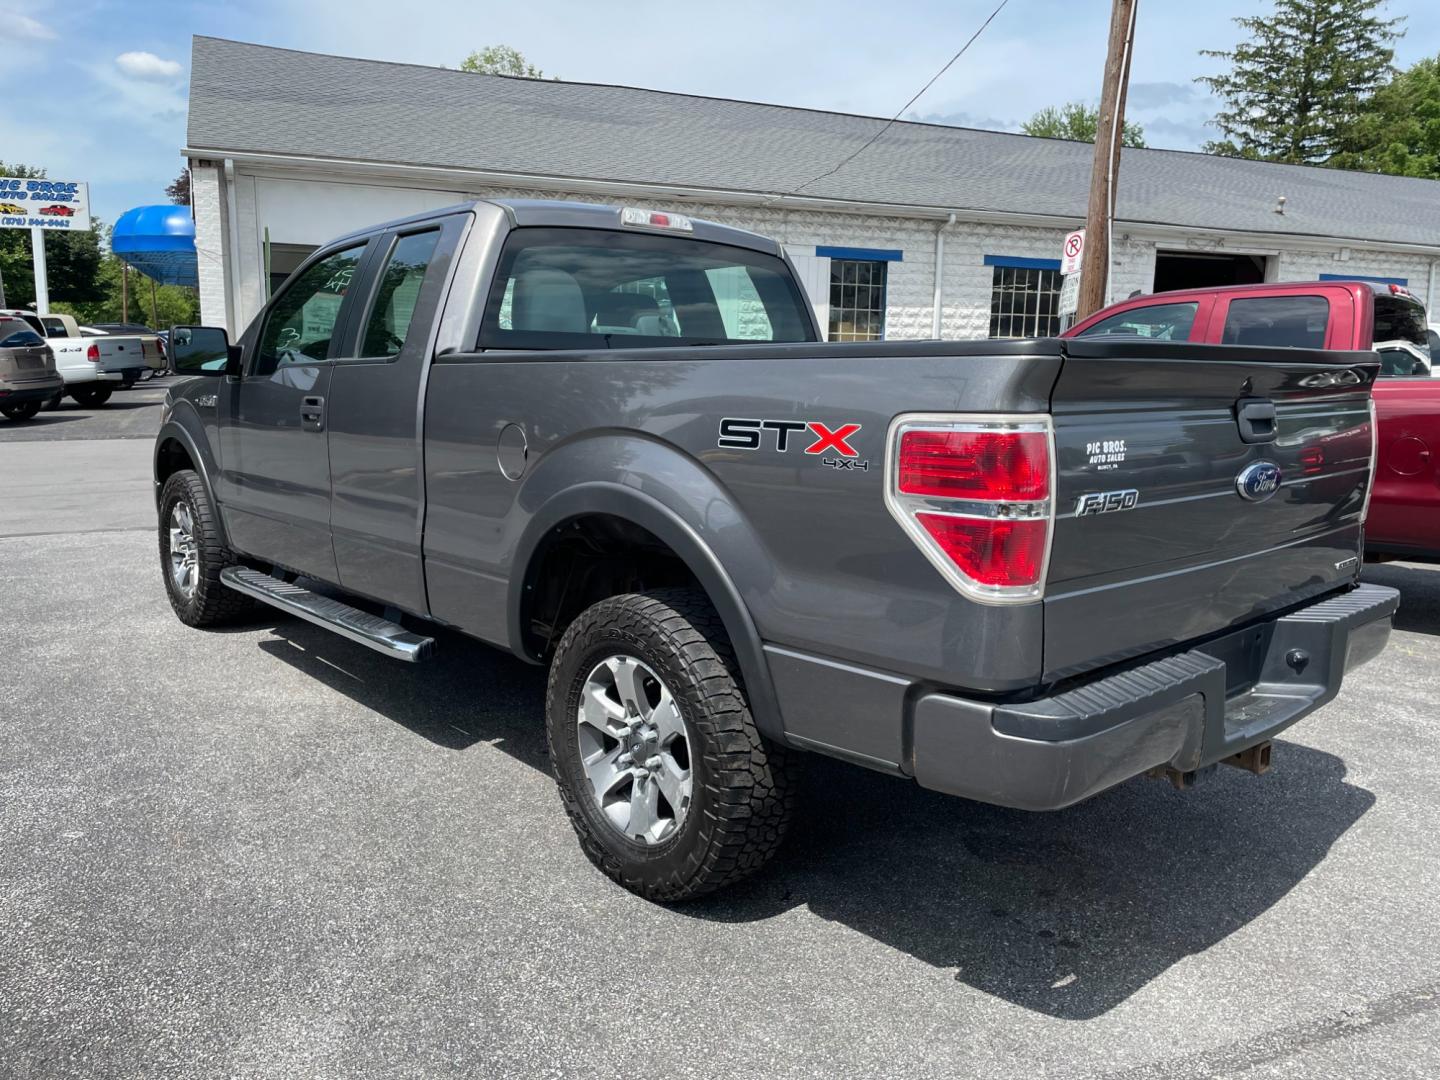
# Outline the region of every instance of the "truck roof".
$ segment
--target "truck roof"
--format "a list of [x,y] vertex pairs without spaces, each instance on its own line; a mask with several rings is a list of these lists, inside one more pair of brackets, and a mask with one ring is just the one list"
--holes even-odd
[[[486,203],[502,208],[515,227],[619,228],[623,206],[540,199],[495,199],[491,200],[473,200],[416,214],[352,231],[336,240],[356,238],[391,228],[445,217]],[[681,235],[706,241],[747,248],[776,256],[782,255],[782,247],[774,240],[756,233],[687,216],[694,229]]]

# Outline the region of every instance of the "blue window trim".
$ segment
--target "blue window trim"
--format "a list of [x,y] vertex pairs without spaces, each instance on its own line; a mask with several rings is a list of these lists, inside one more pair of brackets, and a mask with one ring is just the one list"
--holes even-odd
[[1323,273],[1318,276],[1320,281],[1343,281],[1352,280],[1395,285],[1404,287],[1408,287],[1408,278],[1376,276],[1354,274],[1329,274]]
[[1061,261],[1057,259],[1033,258],[1017,257],[998,255],[985,255],[983,259],[984,265],[1006,268],[1048,270],[1057,271],[1061,269]]
[[873,261],[903,261],[903,251],[898,249],[874,249],[854,247],[822,246],[817,245],[815,249],[816,256],[842,260]]

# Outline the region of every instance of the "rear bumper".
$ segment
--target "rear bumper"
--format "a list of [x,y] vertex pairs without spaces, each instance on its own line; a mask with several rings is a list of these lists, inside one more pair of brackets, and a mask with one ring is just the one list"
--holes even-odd
[[941,693],[924,694],[913,701],[911,746],[914,778],[924,787],[986,802],[1032,810],[1061,809],[1158,766],[1189,773],[1268,740],[1337,695],[1344,672],[1378,655],[1388,639],[1399,596],[1397,590],[1366,584],[1353,590],[1215,639],[1195,649],[1072,688],[1055,696],[1021,704],[993,705]]
[[8,383],[0,380],[0,404],[21,404],[38,400],[45,400],[52,397],[63,388],[63,382],[58,375],[51,379],[30,381],[23,383]]
[[117,384],[122,388],[128,388],[138,382],[147,369],[143,367],[97,371],[97,381],[113,385]]

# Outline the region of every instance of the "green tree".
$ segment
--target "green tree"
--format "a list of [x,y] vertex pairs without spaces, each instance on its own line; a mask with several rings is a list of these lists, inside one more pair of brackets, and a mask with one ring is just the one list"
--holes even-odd
[[1273,0],[1274,8],[1268,15],[1239,17],[1233,21],[1249,35],[1231,51],[1202,50],[1201,54],[1230,62],[1229,73],[1199,77],[1225,104],[1212,122],[1226,138],[1205,144],[1206,152],[1301,164],[1323,164],[1341,149],[1346,134],[1358,120],[1366,100],[1392,74],[1393,44],[1401,35],[1402,18],[1386,19],[1377,14],[1386,0]]
[[460,64],[460,70],[477,73],[533,78],[537,79],[545,77],[543,71],[528,62],[522,53],[510,46],[504,44],[485,47],[469,54]]
[[[1050,106],[1039,111],[1021,125],[1024,133],[1035,136],[1082,141],[1094,143],[1098,128],[1099,110],[1077,101],[1067,103],[1059,107]],[[1145,146],[1143,128],[1137,123],[1127,121],[1123,124],[1121,140],[1123,146],[1141,148]]]
[[[101,223],[94,221],[89,231],[47,231],[43,232],[47,269],[47,283],[51,299],[78,302],[94,301],[101,296],[98,275],[102,259],[101,240]],[[27,307],[35,301],[34,268],[30,231],[26,229],[0,229],[0,278],[4,283],[6,304],[11,307]],[[45,169],[19,164],[10,164],[0,161],[0,176],[30,179],[45,179]]]
[[1329,161],[1333,166],[1399,175],[1440,179],[1440,57],[1420,61],[1375,91],[1343,138],[1341,150]]
[[129,272],[128,293],[128,320],[125,316],[122,291],[122,276],[125,265],[116,256],[106,254],[97,275],[98,299],[81,302],[56,302],[51,305],[53,310],[73,315],[82,324],[126,321],[144,323],[155,329],[167,329],[173,325],[198,322],[199,313],[198,295],[194,289],[180,286],[160,285],[155,288],[155,310],[153,314],[150,279],[133,269]]

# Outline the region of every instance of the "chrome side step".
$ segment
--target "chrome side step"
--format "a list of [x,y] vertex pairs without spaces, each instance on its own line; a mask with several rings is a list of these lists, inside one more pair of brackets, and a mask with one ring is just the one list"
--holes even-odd
[[247,567],[231,566],[221,570],[221,582],[231,589],[306,620],[391,657],[409,662],[418,662],[429,658],[435,647],[434,639],[413,633],[393,622]]

